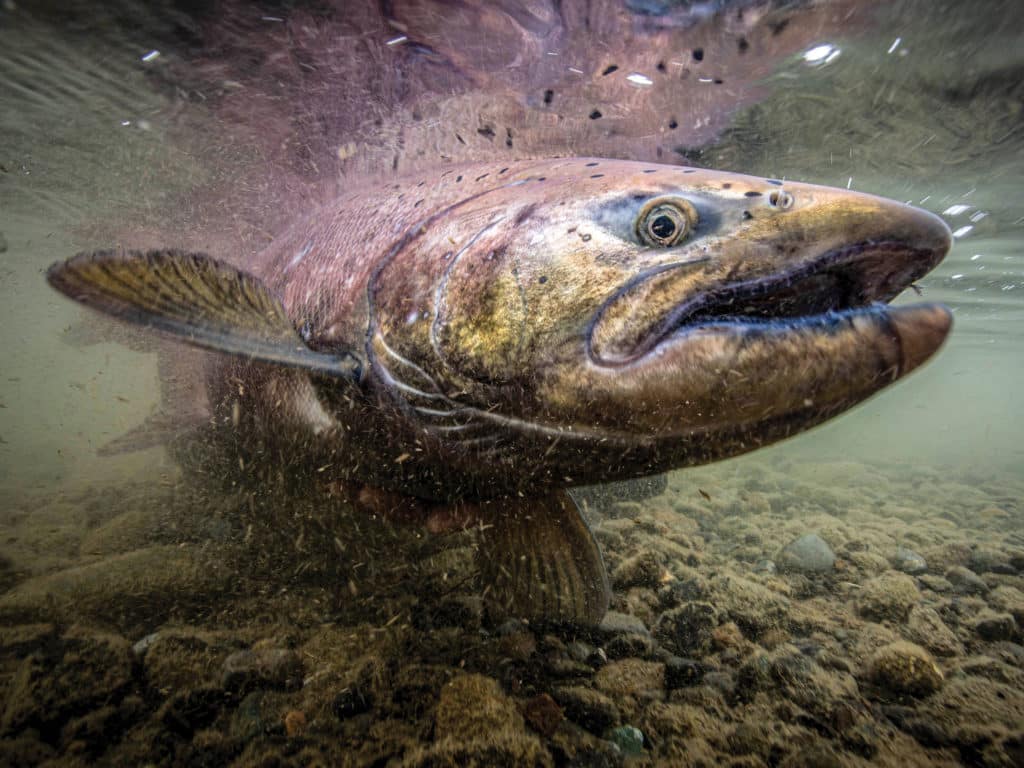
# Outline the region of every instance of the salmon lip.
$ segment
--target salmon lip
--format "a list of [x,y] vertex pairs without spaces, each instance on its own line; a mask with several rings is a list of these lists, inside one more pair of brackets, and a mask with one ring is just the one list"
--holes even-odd
[[627,364],[654,352],[666,341],[676,340],[692,332],[714,328],[730,332],[741,332],[769,324],[803,326],[818,323],[829,325],[838,317],[860,312],[878,311],[879,303],[888,303],[916,280],[929,272],[945,254],[945,250],[914,247],[896,240],[862,242],[827,251],[814,259],[792,268],[749,280],[717,286],[675,306],[636,347],[633,353],[611,363],[615,365]]

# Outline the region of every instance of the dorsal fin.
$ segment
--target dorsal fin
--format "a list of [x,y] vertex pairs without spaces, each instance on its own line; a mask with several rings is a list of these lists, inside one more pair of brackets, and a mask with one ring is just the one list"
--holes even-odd
[[282,306],[260,279],[203,254],[161,249],[157,251],[102,251],[83,253],[48,268],[47,281],[59,292],[89,307],[128,322],[166,332],[191,345],[271,363],[313,371],[358,382],[363,368],[361,359],[351,352],[323,353],[312,350],[303,342]]

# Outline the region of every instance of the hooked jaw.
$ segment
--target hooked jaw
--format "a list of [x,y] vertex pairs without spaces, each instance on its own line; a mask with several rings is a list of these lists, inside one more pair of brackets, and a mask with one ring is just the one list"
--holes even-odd
[[[590,412],[618,414],[608,427],[654,437],[689,436],[739,428],[757,431],[757,424],[789,419],[797,432],[852,406],[921,365],[935,353],[951,330],[950,310],[935,303],[891,308],[887,303],[940,262],[952,244],[945,222],[930,213],[873,196],[789,183],[793,210],[752,222],[717,241],[720,247],[705,265],[652,270],[649,282],[635,281],[602,306],[590,330],[584,387],[590,389],[591,401],[618,408],[592,407]],[[652,310],[652,302],[663,302],[664,310]]]

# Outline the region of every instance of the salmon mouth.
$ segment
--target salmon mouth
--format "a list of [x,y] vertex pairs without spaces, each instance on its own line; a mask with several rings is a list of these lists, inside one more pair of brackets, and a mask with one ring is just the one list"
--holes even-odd
[[696,332],[746,332],[768,327],[797,329],[818,324],[827,325],[852,314],[883,311],[889,302],[930,271],[945,255],[948,245],[943,243],[935,247],[909,247],[907,243],[892,240],[862,242],[831,250],[791,268],[749,279],[721,284],[704,290],[676,305],[641,338],[631,352],[608,360],[594,354],[595,362],[605,365],[627,364],[656,351],[663,344]]
[[670,329],[728,322],[750,323],[806,320],[813,316],[865,307],[875,303],[890,301],[932,268],[932,252],[924,249],[909,249],[897,242],[884,243],[862,243],[831,251],[809,263],[788,271],[738,283],[729,284],[696,297],[675,308],[667,320]]

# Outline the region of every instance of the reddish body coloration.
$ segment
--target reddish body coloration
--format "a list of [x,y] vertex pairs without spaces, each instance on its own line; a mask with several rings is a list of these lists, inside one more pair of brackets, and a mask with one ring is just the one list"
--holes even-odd
[[894,309],[883,304],[933,267],[947,252],[951,235],[940,219],[909,206],[848,191],[718,172],[622,161],[574,158],[445,170],[374,187],[354,187],[297,222],[241,273],[203,257],[169,253],[81,256],[50,271],[52,284],[85,304],[236,356],[214,358],[207,375],[212,404],[234,428],[301,461],[329,462],[331,478],[431,502],[467,502],[494,527],[481,567],[508,608],[530,617],[597,621],[607,605],[608,585],[596,546],[562,488],[632,477],[736,455],[799,432],[849,408],[918,366],[938,348],[950,328],[950,313],[936,304]]
[[[361,460],[347,470],[383,487],[430,499],[479,498],[624,478],[738,454],[801,430],[853,404],[918,362],[900,359],[902,338],[890,320],[825,330],[797,322],[692,332],[687,340],[631,357],[675,307],[724,287],[795,269],[834,248],[869,240],[875,231],[912,242],[919,256],[899,252],[890,244],[832,271],[836,282],[867,268],[863,288],[886,300],[940,259],[949,240],[943,224],[913,209],[862,195],[704,171],[606,160],[575,159],[463,169],[408,179],[370,192],[347,192],[278,239],[251,268],[279,295],[290,318],[314,350],[358,350],[367,360],[362,389],[351,396],[353,418],[317,404],[340,393],[294,383],[295,374],[269,378],[266,397],[253,388],[248,400],[277,403],[283,389],[296,430],[318,429],[333,449],[340,440]],[[682,192],[703,214],[694,233],[674,248],[652,248],[635,241],[630,224],[643,199]],[[845,308],[847,300],[828,281],[804,287],[825,294],[820,310]],[[781,297],[799,307],[798,286],[777,288]],[[780,188],[791,202],[785,211],[769,200]],[[946,316],[939,310],[937,339],[944,335]],[[697,262],[659,270],[687,259]]]

